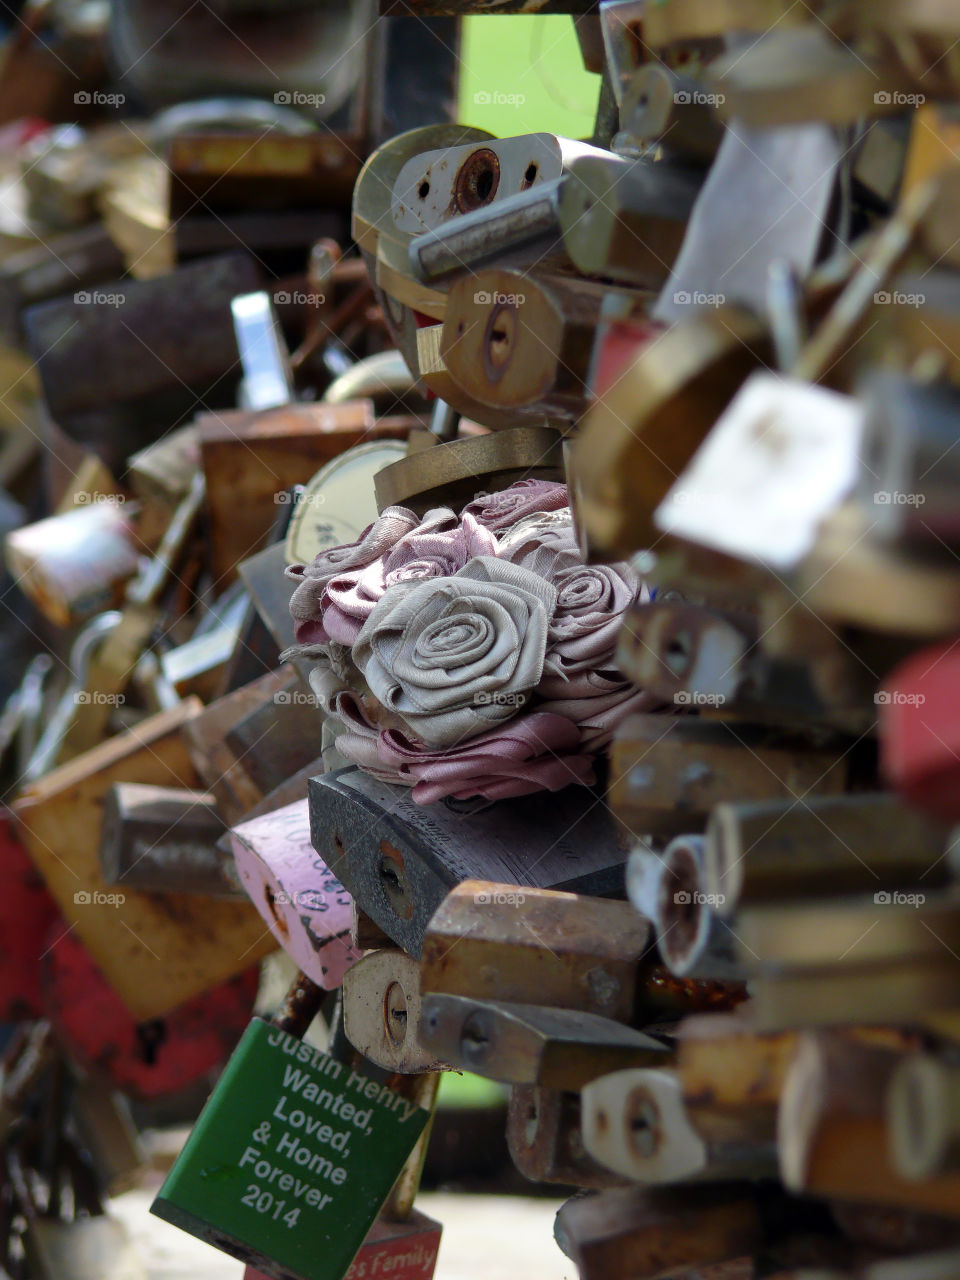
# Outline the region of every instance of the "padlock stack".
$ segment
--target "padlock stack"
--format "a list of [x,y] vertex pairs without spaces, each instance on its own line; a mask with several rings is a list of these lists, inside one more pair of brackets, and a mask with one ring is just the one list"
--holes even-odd
[[[957,260],[957,19],[947,6],[627,3],[601,5],[605,95],[590,144],[537,133],[499,139],[444,125],[399,135],[370,156],[354,188],[353,229],[399,350],[439,404],[431,443],[376,476],[380,518],[359,540],[295,569],[296,661],[319,660],[310,679],[344,767],[310,781],[313,848],[354,897],[359,961],[344,977],[345,1026],[352,1042],[385,1068],[471,1070],[513,1086],[507,1135],[514,1164],[533,1181],[584,1188],[558,1213],[556,1239],[586,1280],[695,1276],[960,1276],[958,1068],[960,900],[955,878],[956,638],[960,631],[953,452],[960,430],[956,345],[948,316]],[[544,666],[526,664],[540,623],[536,605],[496,622],[491,588],[533,597],[547,583]],[[573,718],[580,738],[550,740],[522,728],[549,714]],[[580,715],[585,682],[608,697],[604,717]],[[494,661],[500,625],[514,637],[509,664]],[[571,776],[585,755],[592,775]]]
[[[531,131],[504,138],[442,118],[450,56],[403,133],[387,127],[372,85],[329,82],[333,124],[301,129],[279,101],[157,113],[76,133],[23,129],[9,140],[37,242],[0,262],[2,481],[13,497],[0,518],[25,630],[44,642],[0,718],[12,805],[0,832],[0,1021],[17,1024],[0,1083],[0,1267],[19,1277],[108,1274],[97,1258],[128,1256],[104,1200],[139,1175],[146,1158],[130,1116],[189,1115],[227,1064],[154,1204],[155,1212],[276,1280],[430,1280],[441,1227],[414,1208],[442,1072],[469,1071],[510,1086],[507,1145],[519,1172],[566,1195],[554,1234],[582,1280],[949,1280],[960,1275],[960,898],[955,828],[959,819],[960,439],[960,204],[960,19],[943,0],[793,5],[784,0],[619,0],[572,9],[586,67],[603,78],[590,141]],[[114,19],[111,45],[153,107],[165,102],[147,27]],[[388,21],[434,49],[452,17],[490,4],[413,2]],[[257,997],[262,959],[279,948],[297,973],[285,1002]],[[412,59],[388,39],[379,52],[388,91],[409,82]],[[18,418],[43,442],[41,468],[13,426]],[[51,120],[59,77],[46,65]],[[245,32],[245,5],[222,5]]]

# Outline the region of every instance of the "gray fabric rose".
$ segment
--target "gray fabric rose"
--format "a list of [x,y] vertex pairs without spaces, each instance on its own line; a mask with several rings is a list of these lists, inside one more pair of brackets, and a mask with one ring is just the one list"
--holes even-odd
[[558,590],[557,606],[551,620],[544,681],[539,691],[546,697],[577,697],[570,680],[577,675],[615,668],[614,655],[624,613],[637,597],[641,584],[634,570],[627,563],[585,565],[574,536],[573,525],[559,522],[559,512],[539,519],[530,519],[502,540],[498,555],[549,580]]
[[449,578],[397,583],[386,591],[364,624],[351,653],[375,698],[396,714],[423,743],[434,749],[452,746],[516,715],[541,679],[549,625],[557,599],[556,588],[529,570],[490,556],[480,556]]

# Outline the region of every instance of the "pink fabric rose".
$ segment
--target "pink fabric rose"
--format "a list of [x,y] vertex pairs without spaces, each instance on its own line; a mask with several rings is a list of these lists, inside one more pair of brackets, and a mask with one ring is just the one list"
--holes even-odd
[[569,501],[567,488],[564,484],[534,479],[519,480],[502,491],[476,498],[463,509],[462,515],[470,515],[487,528],[496,531],[505,530],[524,517],[537,512],[548,512],[567,506]]
[[413,512],[401,507],[388,507],[361,535],[354,543],[327,549],[318,554],[310,565],[288,565],[286,575],[300,582],[290,599],[290,612],[294,621],[296,640],[302,644],[323,643],[330,639],[323,626],[323,602],[326,585],[330,580],[343,572],[368,566],[393,547],[402,536],[418,526],[419,520]]
[[592,759],[580,749],[581,731],[566,717],[539,711],[518,717],[457,747],[443,751],[430,751],[398,730],[377,731],[365,717],[355,695],[343,692],[334,699],[334,708],[347,729],[336,740],[340,753],[384,782],[412,786],[414,802],[426,805],[448,797],[463,799],[479,796],[492,801],[546,790],[557,791],[569,785],[589,785],[595,780]]

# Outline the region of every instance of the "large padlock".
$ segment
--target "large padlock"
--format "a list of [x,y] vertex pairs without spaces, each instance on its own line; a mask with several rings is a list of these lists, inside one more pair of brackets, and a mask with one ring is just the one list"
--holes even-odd
[[323,991],[301,975],[292,987],[283,1010],[273,1023],[254,1018],[223,1074],[176,1163],[152,1205],[153,1213],[251,1264],[274,1280],[342,1280],[428,1122],[429,1112],[397,1091],[302,1040],[319,1006]]
[[202,709],[197,699],[189,699],[171,711],[158,714],[57,769],[25,790],[13,807],[28,852],[43,875],[54,898],[103,973],[139,1023],[158,1017],[247,969],[275,946],[253,908],[243,901],[219,901],[192,894],[159,895],[113,889],[104,882],[98,859],[104,799],[114,781],[131,781],[164,786],[197,786],[197,780],[183,738],[184,725]]
[[49,939],[44,963],[44,1009],[74,1059],[118,1090],[134,1098],[147,1099],[172,1094],[203,1078],[228,1058],[250,1019],[258,989],[259,971],[255,966],[227,982],[222,982],[157,1019],[138,1022],[98,968],[82,942],[58,925]]
[[356,899],[359,905],[400,947],[419,956],[429,919],[449,891],[466,879],[507,883],[513,889],[524,874],[539,888],[567,887],[593,893],[616,892],[621,889],[626,843],[591,791],[573,786],[547,797],[538,795],[506,800],[485,808],[454,801],[424,807],[409,800],[409,789],[386,784],[352,767],[311,779],[309,788],[313,844],[323,861]]

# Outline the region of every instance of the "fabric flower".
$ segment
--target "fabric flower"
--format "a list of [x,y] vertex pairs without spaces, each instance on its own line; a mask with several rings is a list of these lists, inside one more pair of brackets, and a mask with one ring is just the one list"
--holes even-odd
[[634,571],[627,563],[585,565],[576,542],[572,524],[532,521],[502,541],[498,555],[545,578],[557,588],[557,603],[550,625],[544,680],[540,692],[548,696],[576,696],[565,685],[574,674],[611,668],[624,612],[637,598],[642,584]]
[[463,509],[462,516],[470,515],[487,528],[495,531],[507,529],[524,517],[536,512],[545,512],[568,506],[569,499],[567,488],[564,484],[534,479],[519,480],[502,491],[477,497]]
[[431,748],[455,745],[516,714],[540,681],[543,669],[549,619],[556,604],[556,588],[528,570],[489,556],[477,557],[451,577],[410,583],[400,581],[386,591],[367,619],[351,652],[373,695],[387,710],[395,712],[417,738]]
[[302,644],[322,643],[329,638],[323,627],[322,616],[322,603],[326,586],[331,579],[348,570],[366,567],[392,548],[399,539],[418,525],[418,518],[413,512],[401,507],[389,507],[353,543],[327,549],[319,553],[310,565],[291,565],[286,569],[287,576],[300,581],[290,600],[290,612],[294,622],[297,641]]
[[626,680],[616,671],[583,673],[560,687],[563,691],[537,705],[536,711],[562,716],[577,724],[581,737],[581,750],[588,754],[601,752],[610,742],[617,727],[630,714],[658,711],[665,706],[663,700]]
[[460,746],[441,752],[431,752],[397,731],[378,732],[366,718],[354,694],[340,694],[334,708],[347,729],[337,737],[338,752],[384,782],[410,786],[415,803],[428,804],[447,798],[466,799],[478,796],[491,801],[547,790],[557,791],[569,785],[591,785],[595,780],[592,759],[580,749],[580,730],[564,716],[537,712],[519,717],[476,736]]
[[494,536],[469,516],[460,522],[454,512],[447,508],[437,508],[427,513],[417,527],[400,538],[392,548],[370,565],[332,578],[328,582],[321,603],[324,629],[331,639],[351,645],[356,641],[362,626],[385,591],[397,583],[453,575],[474,557],[495,554],[497,544]]

